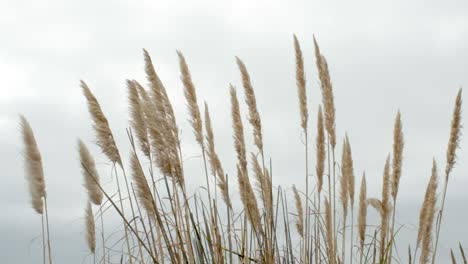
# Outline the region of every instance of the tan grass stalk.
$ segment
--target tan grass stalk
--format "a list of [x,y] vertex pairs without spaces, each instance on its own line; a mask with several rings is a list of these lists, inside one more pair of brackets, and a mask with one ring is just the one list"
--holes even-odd
[[435,214],[436,213],[437,191],[438,180],[437,171],[437,166],[435,160],[433,161],[431,176],[430,180],[427,186],[425,197],[421,210],[420,215],[420,220],[418,232],[418,243],[420,239],[421,247],[421,252],[420,263],[427,263],[430,261],[430,257],[432,242],[432,232]]
[[319,194],[321,193],[323,185],[323,179],[325,164],[325,139],[323,119],[322,109],[319,105],[317,124],[316,150],[316,163],[317,185],[317,189]]
[[95,224],[94,217],[91,206],[91,204],[88,200],[85,213],[86,225],[86,239],[88,247],[90,251],[94,256],[95,253],[96,245]]
[[195,136],[196,140],[202,149],[204,149],[203,134],[203,127],[196,94],[195,87],[192,80],[189,69],[184,56],[180,51],[176,51],[179,59],[179,63],[181,75],[181,79],[184,85],[184,93],[189,111],[191,119],[190,120]]
[[254,142],[257,147],[263,156],[263,149],[262,128],[261,121],[259,113],[257,109],[257,105],[254,90],[252,86],[249,74],[245,65],[240,58],[236,57],[236,61],[240,70],[245,94],[245,100],[248,106],[249,112],[249,120],[254,130]]
[[[82,140],[78,139],[78,146],[80,158],[80,162],[82,167],[82,172],[84,179],[84,184],[86,189],[88,193],[89,199],[93,204],[97,205],[101,205],[103,197],[103,195],[98,185],[99,183],[99,177],[94,160],[86,145],[84,144]],[[92,177],[89,175],[92,174]]]
[[296,77],[297,91],[299,100],[299,104],[301,120],[301,126],[303,129],[305,134],[307,134],[308,112],[307,106],[306,83],[303,56],[301,48],[298,40],[296,36],[297,35],[293,35],[294,40],[294,44],[296,64]]
[[97,145],[101,148],[102,152],[106,155],[111,162],[116,163],[122,166],[122,161],[111,130],[108,123],[107,119],[104,114],[96,98],[83,80],[81,80],[80,83],[83,93],[86,98],[88,106],[88,110],[94,123],[94,128],[96,135],[96,139]]
[[[140,99],[139,92],[136,81],[127,80],[128,93],[128,97],[130,113],[130,122],[133,129],[138,140],[140,148],[144,155],[150,158],[150,147],[148,135],[148,131],[145,118],[143,106],[144,102]],[[145,92],[143,88],[143,92]]]
[[45,184],[43,168],[41,155],[35,139],[33,131],[30,125],[24,116],[20,116],[20,123],[22,135],[24,146],[24,155],[25,171],[30,193],[31,197],[31,203],[34,210],[39,214],[43,214],[44,207],[44,203],[42,198],[46,196]]
[[211,173],[217,177],[217,183],[218,187],[221,191],[222,197],[228,207],[232,207],[229,196],[226,178],[224,172],[223,168],[220,161],[215,149],[214,137],[213,128],[212,130],[211,120],[207,103],[205,101],[205,126],[206,134],[205,138],[207,143],[207,154],[211,169]]
[[269,199],[268,190],[267,184],[268,184],[266,177],[266,176],[263,172],[260,164],[258,160],[256,155],[253,153],[251,153],[251,162],[256,182],[257,191],[262,198],[262,202],[263,202],[265,208],[269,207],[270,203],[271,202],[267,202],[267,199]]
[[461,127],[462,129],[461,121],[462,93],[462,89],[460,88],[457,94],[454,107],[450,133],[446,156],[446,162],[445,175],[448,181],[449,175],[453,168],[456,162],[456,151],[459,147],[460,140],[461,134]]
[[296,207],[297,213],[296,227],[299,234],[303,239],[304,236],[304,212],[301,199],[297,189],[296,189],[295,185],[293,185],[293,189],[295,200]]
[[361,257],[361,264],[362,262],[363,253],[364,249],[364,244],[366,231],[367,205],[367,201],[366,203],[367,198],[366,183],[365,175],[364,173],[361,182],[360,192],[359,199],[359,204],[358,225],[358,232],[360,245]]

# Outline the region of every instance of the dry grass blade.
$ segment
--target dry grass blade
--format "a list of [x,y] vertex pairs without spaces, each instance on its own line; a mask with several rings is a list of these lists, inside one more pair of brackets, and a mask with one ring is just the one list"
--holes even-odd
[[301,125],[305,133],[307,132],[308,114],[307,104],[306,85],[306,81],[305,74],[303,57],[301,48],[298,40],[295,34],[294,37],[294,44],[296,64],[296,79],[297,89],[299,101],[301,120]]
[[81,80],[80,83],[83,93],[86,98],[88,106],[88,110],[95,125],[93,125],[96,135],[96,140],[97,144],[101,149],[103,153],[107,156],[109,160],[122,166],[121,158],[117,147],[111,130],[108,123],[107,119],[102,111],[100,106],[96,98],[88,87],[86,83]]
[[257,147],[261,153],[263,153],[263,149],[262,128],[261,121],[259,113],[257,109],[257,105],[254,90],[251,83],[249,74],[245,65],[240,58],[236,57],[236,61],[240,70],[245,94],[245,100],[248,106],[249,112],[249,121],[252,126],[254,130],[254,142]]
[[[84,179],[84,185],[88,193],[89,200],[96,205],[100,205],[102,203],[103,195],[96,181],[97,181],[99,184],[99,177],[94,160],[86,145],[78,138],[78,147],[80,158],[80,164],[82,164],[82,172]],[[95,181],[89,176],[89,172],[94,177]]]
[[463,262],[465,264],[467,264],[467,261],[464,250],[460,242],[459,243],[459,249],[462,256]]
[[88,247],[91,253],[95,254],[96,246],[95,224],[94,217],[91,206],[91,204],[88,200],[85,213],[86,225],[86,239]]
[[[148,131],[145,118],[143,105],[144,101],[140,99],[138,87],[136,81],[127,80],[128,93],[128,97],[130,113],[131,117],[130,122],[135,132],[140,148],[144,155],[150,158],[150,147],[148,135]],[[145,93],[144,89],[139,89],[144,91]]]
[[299,194],[295,186],[296,185],[293,185],[293,189],[295,200],[296,207],[297,213],[296,227],[298,232],[301,237],[304,237],[304,212],[301,199]]
[[325,137],[323,119],[322,109],[320,105],[319,107],[317,121],[317,126],[316,149],[316,166],[317,182],[317,186],[319,194],[320,194],[323,186],[323,179],[325,164]]
[[43,210],[44,206],[42,198],[46,196],[45,183],[41,155],[35,139],[34,134],[30,125],[24,116],[20,116],[20,123],[24,147],[24,153],[25,171],[31,197],[31,203],[34,210],[39,214],[43,214]]
[[456,260],[455,256],[452,249],[450,249],[450,252],[452,264],[456,264],[457,263]]
[[315,55],[316,59],[316,64],[318,69],[321,86],[322,96],[322,103],[325,109],[325,127],[327,131],[332,148],[334,148],[336,144],[335,119],[335,110],[333,90],[330,76],[327,62],[325,58],[321,53],[317,42],[314,36]]
[[184,93],[189,111],[191,117],[190,122],[194,131],[195,136],[196,140],[203,150],[204,146],[203,139],[202,122],[196,95],[195,87],[192,80],[189,69],[184,56],[180,51],[176,51],[179,59],[179,63],[181,75],[181,79],[184,85]]

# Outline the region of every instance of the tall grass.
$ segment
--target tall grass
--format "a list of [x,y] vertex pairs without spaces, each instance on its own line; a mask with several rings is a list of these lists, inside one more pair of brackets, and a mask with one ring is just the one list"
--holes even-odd
[[[103,110],[91,89],[84,81],[80,83],[88,108],[95,134],[95,142],[113,166],[117,192],[113,193],[101,183],[92,154],[83,141],[78,140],[78,153],[88,200],[85,205],[86,241],[94,263],[115,263],[115,251],[121,263],[387,263],[398,262],[398,257],[394,254],[397,232],[396,215],[399,184],[404,174],[404,134],[401,113],[396,114],[393,132],[393,147],[383,167],[382,196],[378,198],[367,197],[365,173],[356,180],[356,175],[350,141],[346,133],[342,133],[343,142],[341,151],[336,147],[337,139],[341,132],[336,130],[336,114],[333,86],[327,60],[314,37],[315,59],[322,97],[321,104],[314,108],[308,106],[304,58],[298,38],[294,34],[293,41],[300,126],[304,137],[304,180],[286,188],[276,185],[264,145],[262,123],[257,101],[266,99],[256,97],[252,79],[246,65],[239,57],[235,58],[239,71],[247,113],[241,113],[240,90],[229,84],[226,97],[231,106],[231,123],[236,160],[235,171],[225,171],[215,146],[215,133],[210,115],[208,103],[203,104],[204,112],[202,116],[194,82],[185,56],[177,51],[189,122],[193,130],[193,139],[200,148],[202,167],[206,179],[200,192],[190,193],[184,184],[192,172],[184,170],[183,147],[172,103],[147,51],[143,50],[147,86],[135,80],[127,80],[130,124],[126,132],[131,152],[122,156],[113,134],[123,131],[112,131]],[[461,88],[456,97],[452,120],[441,200],[438,194],[438,170],[434,159],[419,217],[419,228],[414,250],[408,249],[409,263],[435,263],[449,177],[452,173],[461,136]],[[43,262],[52,263],[44,174],[40,152],[29,123],[21,116],[22,135],[25,148],[25,169],[33,208],[41,217],[43,236]],[[122,222],[121,239],[115,244],[107,242],[104,230],[104,212],[109,208],[115,211]],[[367,213],[369,205],[380,214],[380,226],[367,225]],[[245,139],[245,131],[251,131],[254,141],[253,149],[249,154]],[[310,149],[309,136],[311,127],[315,128],[315,145]],[[308,108],[316,109],[316,126],[309,126],[309,117],[315,113]],[[239,192],[240,202],[231,198],[231,192]],[[308,159],[310,150],[315,154],[315,164]],[[122,157],[129,157],[128,174]],[[247,115],[249,128],[244,125],[242,115]],[[97,242],[96,235],[100,228],[102,242]],[[463,247],[459,245],[462,259],[466,263]],[[235,190],[229,185],[236,181],[239,189]],[[355,190],[355,181],[360,182],[359,190]],[[341,162],[335,159],[341,153]],[[232,204],[241,204],[240,210]],[[310,166],[315,167],[311,175]]]

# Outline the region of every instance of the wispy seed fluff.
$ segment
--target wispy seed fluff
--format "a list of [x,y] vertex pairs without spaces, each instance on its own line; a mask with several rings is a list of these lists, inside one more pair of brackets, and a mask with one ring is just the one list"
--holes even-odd
[[317,42],[314,36],[315,55],[316,59],[316,64],[318,69],[321,86],[322,96],[322,103],[325,109],[325,127],[327,131],[329,138],[330,144],[334,150],[336,144],[335,121],[335,111],[333,90],[330,76],[327,62],[325,58],[321,53]]
[[248,106],[249,112],[249,121],[253,128],[254,132],[254,142],[257,147],[261,153],[263,153],[263,149],[262,128],[261,121],[259,113],[257,109],[257,105],[254,90],[251,83],[249,74],[245,65],[240,58],[236,57],[236,61],[240,70],[244,89],[245,96],[245,100]]
[[392,163],[393,167],[392,169],[391,194],[395,201],[398,191],[402,168],[403,153],[404,143],[404,138],[402,128],[401,115],[399,110],[395,119],[393,135],[393,158]]
[[122,166],[121,158],[117,147],[111,130],[108,123],[107,119],[102,111],[100,106],[96,98],[88,87],[86,83],[81,80],[80,83],[83,93],[86,98],[88,105],[88,110],[95,125],[93,125],[96,135],[96,141],[102,152],[107,156],[109,160]]
[[184,56],[179,50],[177,52],[179,59],[179,63],[181,75],[181,79],[184,85],[184,93],[187,103],[188,108],[191,118],[190,122],[194,131],[195,136],[198,143],[203,149],[204,147],[203,140],[202,121],[197,100],[196,92],[195,87],[192,80],[189,69]]
[[462,89],[460,88],[456,97],[451,126],[450,136],[446,156],[447,162],[446,166],[445,173],[447,180],[448,180],[449,175],[454,166],[456,162],[456,150],[459,146],[459,144],[461,133],[461,113],[462,99],[461,97],[462,93]]
[[42,198],[46,196],[45,183],[41,155],[34,136],[32,129],[30,125],[24,116],[20,116],[20,124],[22,135],[23,142],[24,146],[24,156],[25,172],[31,196],[31,203],[33,208],[37,213],[42,214],[43,212],[43,200]]
[[307,131],[308,115],[307,103],[306,86],[306,81],[305,74],[303,57],[301,48],[298,40],[295,34],[294,36],[293,34],[294,40],[295,57],[296,63],[296,81],[300,112],[301,120],[301,126],[306,134]]
[[84,180],[84,185],[88,193],[89,199],[93,204],[98,205],[102,204],[103,195],[101,190],[99,187],[99,176],[96,167],[95,162],[90,152],[85,144],[78,138],[78,149],[80,157],[81,167]]

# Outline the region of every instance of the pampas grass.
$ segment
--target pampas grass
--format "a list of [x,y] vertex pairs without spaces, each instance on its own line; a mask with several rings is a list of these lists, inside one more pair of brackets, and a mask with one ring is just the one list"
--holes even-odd
[[[282,263],[351,263],[356,259],[363,263],[388,263],[399,258],[392,250],[396,243],[396,204],[400,183],[404,184],[406,178],[402,178],[403,150],[405,145],[400,111],[396,114],[393,132],[393,145],[385,163],[382,178],[381,198],[367,197],[367,192],[374,193],[374,188],[367,189],[365,173],[363,174],[359,190],[355,190],[354,161],[368,161],[360,157],[354,159],[348,134],[337,130],[334,93],[328,64],[314,37],[315,59],[322,98],[317,110],[316,125],[310,132],[314,137],[314,160],[309,162],[309,114],[304,57],[298,38],[293,35],[295,77],[290,86],[296,87],[299,107],[298,120],[302,138],[286,140],[304,140],[305,179],[292,184],[292,192],[287,192],[273,181],[279,178],[285,181],[297,178],[297,169],[291,168],[290,175],[278,175],[274,159],[266,156],[265,150],[264,133],[258,107],[256,94],[247,67],[240,58],[236,57],[245,99],[239,103],[237,92],[233,85],[229,85],[229,93],[235,160],[234,164],[221,163],[225,158],[218,155],[217,149],[223,149],[226,142],[220,141],[221,147],[215,144],[213,124],[224,120],[216,112],[216,118],[212,120],[208,102],[204,102],[204,116],[200,111],[196,89],[185,57],[178,50],[177,55],[189,122],[195,138],[183,138],[178,126],[171,101],[148,52],[143,50],[146,82],[141,84],[136,80],[130,79],[125,82],[128,95],[129,127],[126,131],[131,148],[128,164],[124,164],[113,135],[123,131],[112,131],[97,99],[84,81],[79,84],[86,99],[98,146],[106,158],[112,162],[111,174],[117,183],[112,190],[102,185],[98,172],[98,165],[84,142],[78,139],[78,149],[87,199],[85,218],[87,247],[98,263],[261,263],[269,264]],[[438,177],[435,161],[419,215],[419,227],[414,250],[408,247],[408,259],[422,263],[435,262],[448,181],[457,161],[457,152],[461,137],[461,112],[462,104],[461,88],[456,97],[446,158],[443,197],[437,200]],[[30,125],[21,115],[21,134],[24,144],[25,171],[33,209],[42,217],[43,231],[43,262],[52,262],[44,175],[41,156]],[[199,186],[196,172],[184,166],[184,146],[193,143],[201,148],[206,183]],[[123,227],[105,237],[103,213],[112,214],[107,208],[112,209],[122,221]],[[102,245],[96,245],[96,230],[93,205],[100,205],[96,218],[101,217]],[[367,218],[367,206],[376,209],[380,217],[380,225],[372,226]],[[253,129],[253,144],[248,145],[244,131],[244,117]],[[355,191],[359,191],[357,206],[357,226],[354,225]],[[233,176],[238,179],[235,191],[229,190]],[[466,263],[463,248],[459,244],[462,260]],[[354,154],[359,153],[360,145],[353,145]],[[96,252],[102,252],[102,259],[96,260]],[[343,143],[341,149],[335,148],[338,140]],[[323,177],[329,178],[324,190]],[[315,166],[314,173],[309,172],[309,166]],[[210,188],[210,181],[215,181],[214,188]],[[246,107],[246,117],[240,112]],[[130,168],[129,180],[125,169]],[[126,192],[121,192],[121,186],[125,186]],[[456,256],[451,252],[454,262]]]

